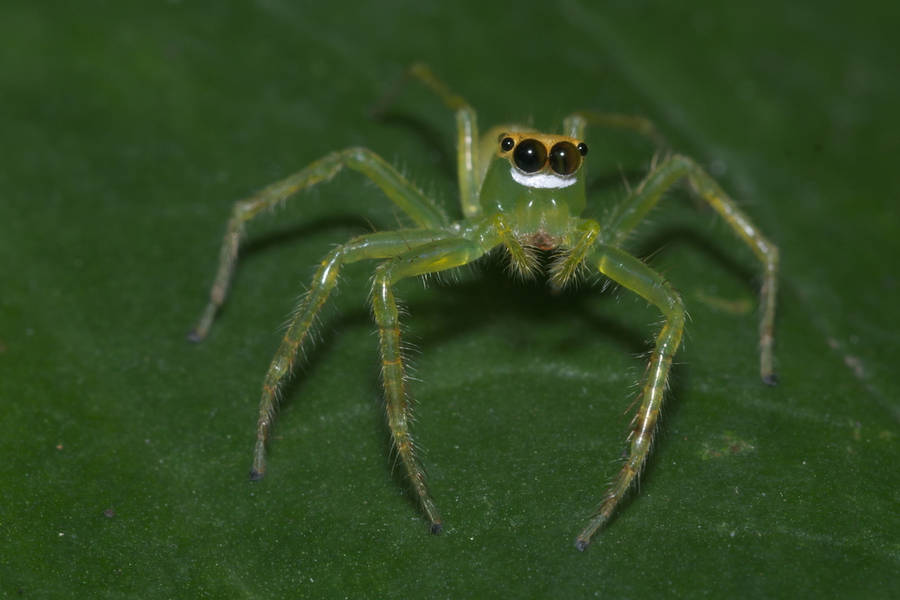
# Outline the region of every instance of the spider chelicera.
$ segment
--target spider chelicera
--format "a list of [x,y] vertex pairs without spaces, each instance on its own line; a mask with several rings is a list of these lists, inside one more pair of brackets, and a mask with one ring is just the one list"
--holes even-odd
[[[576,539],[577,549],[584,550],[637,478],[651,447],[672,361],[682,339],[686,313],[680,296],[664,277],[620,246],[669,188],[682,179],[725,220],[762,263],[760,342],[760,372],[763,383],[775,384],[772,347],[778,261],[778,252],[704,169],[686,155],[668,155],[655,163],[642,183],[600,222],[580,217],[586,206],[584,163],[589,147],[581,140],[588,125],[626,128],[655,138],[653,126],[642,118],[584,112],[574,113],[565,119],[561,136],[510,125],[494,127],[479,138],[474,110],[420,63],[412,66],[408,73],[437,95],[456,114],[458,178],[463,219],[451,222],[442,210],[383,159],[364,147],[331,153],[296,173],[235,204],[221,248],[218,269],[207,306],[189,338],[195,342],[205,338],[230,285],[244,223],[303,190],[329,180],[346,167],[366,175],[416,226],[361,235],[335,248],[325,256],[289,322],[288,328],[264,378],[250,479],[257,480],[264,476],[266,444],[275,414],[278,395],[310,333],[318,313],[337,284],[342,265],[363,260],[376,260],[371,300],[374,319],[377,324],[387,419],[394,446],[434,534],[442,530],[442,520],[429,491],[409,428],[410,411],[394,284],[405,278],[430,274],[471,264],[493,250],[504,249],[514,270],[525,276],[544,271],[551,285],[562,289],[586,269],[602,275],[645,299],[660,311],[663,317],[640,392],[640,403],[629,430],[627,457],[595,513]],[[552,253],[553,261],[541,260],[542,253]]]

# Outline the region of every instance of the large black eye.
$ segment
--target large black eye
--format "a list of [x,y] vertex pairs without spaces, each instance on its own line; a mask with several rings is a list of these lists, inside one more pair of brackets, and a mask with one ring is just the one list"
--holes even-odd
[[569,175],[575,172],[579,166],[580,162],[580,151],[572,143],[565,141],[555,143],[550,152],[549,159],[550,165],[553,171],[561,175]]
[[543,144],[534,139],[526,139],[519,143],[516,147],[513,155],[515,164],[518,168],[527,173],[532,173],[541,170],[545,165],[547,158],[546,149]]
[[500,143],[501,150],[504,152],[507,152],[513,148],[515,144],[514,140],[510,137],[503,137]]

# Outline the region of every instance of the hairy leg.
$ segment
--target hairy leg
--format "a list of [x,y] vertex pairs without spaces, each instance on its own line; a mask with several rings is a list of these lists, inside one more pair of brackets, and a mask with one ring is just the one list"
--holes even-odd
[[[464,98],[456,94],[423,63],[417,61],[408,68],[405,75],[416,79],[439,98],[455,115],[457,131],[457,171],[461,206],[465,217],[470,218],[478,216],[481,212],[478,196],[481,180],[479,176],[479,154],[477,116],[475,111]],[[397,93],[396,89],[390,92],[379,104],[375,112],[380,113],[393,100]]]
[[440,209],[383,159],[366,148],[351,148],[329,154],[289,177],[268,186],[250,198],[236,202],[221,246],[218,268],[207,305],[198,322],[188,336],[191,341],[201,341],[206,337],[218,310],[224,302],[234,270],[244,225],[265,210],[273,208],[305,189],[331,179],[345,167],[358,171],[377,184],[392,201],[418,226],[430,229],[438,229],[447,225],[447,219]]
[[365,259],[382,259],[402,254],[415,247],[432,243],[446,236],[444,232],[424,230],[400,230],[361,236],[333,249],[321,262],[306,293],[299,302],[291,318],[287,329],[266,373],[260,401],[256,443],[250,476],[252,480],[262,479],[266,470],[265,452],[270,430],[275,416],[279,392],[309,338],[317,316],[337,283],[341,268],[345,264]]
[[664,192],[685,176],[697,194],[719,214],[754,253],[763,266],[763,282],[760,293],[762,310],[759,328],[760,338],[760,377],[768,385],[776,384],[773,361],[773,337],[779,255],[777,247],[769,241],[713,179],[694,160],[682,155],[673,155],[665,160],[652,171],[629,199],[615,210],[605,224],[602,239],[612,245],[620,245],[658,202]]
[[584,551],[593,536],[609,519],[617,505],[635,481],[645,463],[651,447],[673,357],[679,346],[683,333],[685,313],[680,297],[664,278],[640,260],[621,250],[610,246],[597,245],[590,254],[589,260],[602,274],[639,295],[658,308],[664,317],[664,324],[657,337],[642,387],[640,405],[632,423],[628,440],[629,450],[624,464],[609,489],[599,509],[576,539],[576,548]]
[[378,327],[383,381],[388,422],[394,446],[424,512],[429,520],[432,533],[439,533],[442,528],[442,520],[426,486],[425,473],[416,455],[415,446],[409,427],[411,417],[409,400],[406,388],[405,362],[401,349],[399,317],[393,289],[394,284],[403,278],[437,272],[468,264],[483,255],[484,249],[476,243],[463,239],[445,239],[419,247],[381,264],[376,270],[372,292],[372,302],[373,314]]

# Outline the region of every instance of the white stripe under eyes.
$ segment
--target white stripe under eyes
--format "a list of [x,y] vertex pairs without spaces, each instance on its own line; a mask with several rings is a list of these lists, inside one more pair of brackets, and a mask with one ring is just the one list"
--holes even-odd
[[574,175],[565,176],[549,173],[541,173],[529,174],[523,173],[514,167],[511,167],[511,177],[518,183],[528,187],[545,189],[562,188],[569,187],[577,181]]

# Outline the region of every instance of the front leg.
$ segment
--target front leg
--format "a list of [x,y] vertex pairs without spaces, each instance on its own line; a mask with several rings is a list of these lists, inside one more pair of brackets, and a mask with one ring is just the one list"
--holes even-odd
[[437,272],[468,264],[483,255],[484,251],[479,245],[464,239],[447,239],[428,244],[401,255],[380,265],[376,270],[372,293],[372,305],[374,317],[378,327],[383,381],[386,402],[387,418],[394,446],[425,514],[429,520],[432,533],[439,533],[442,528],[442,520],[426,486],[425,473],[416,455],[414,442],[409,429],[409,423],[411,419],[409,398],[407,394],[404,359],[401,349],[400,330],[397,304],[394,297],[393,284],[403,278]]
[[640,260],[617,248],[599,245],[592,252],[589,260],[603,274],[624,287],[636,293],[657,307],[664,317],[664,325],[658,335],[642,388],[640,406],[633,420],[628,438],[629,450],[625,463],[610,487],[600,508],[576,540],[576,548],[584,551],[595,533],[608,521],[616,506],[624,496],[640,473],[650,451],[672,361],[682,338],[685,319],[685,312],[680,296],[663,277]]

